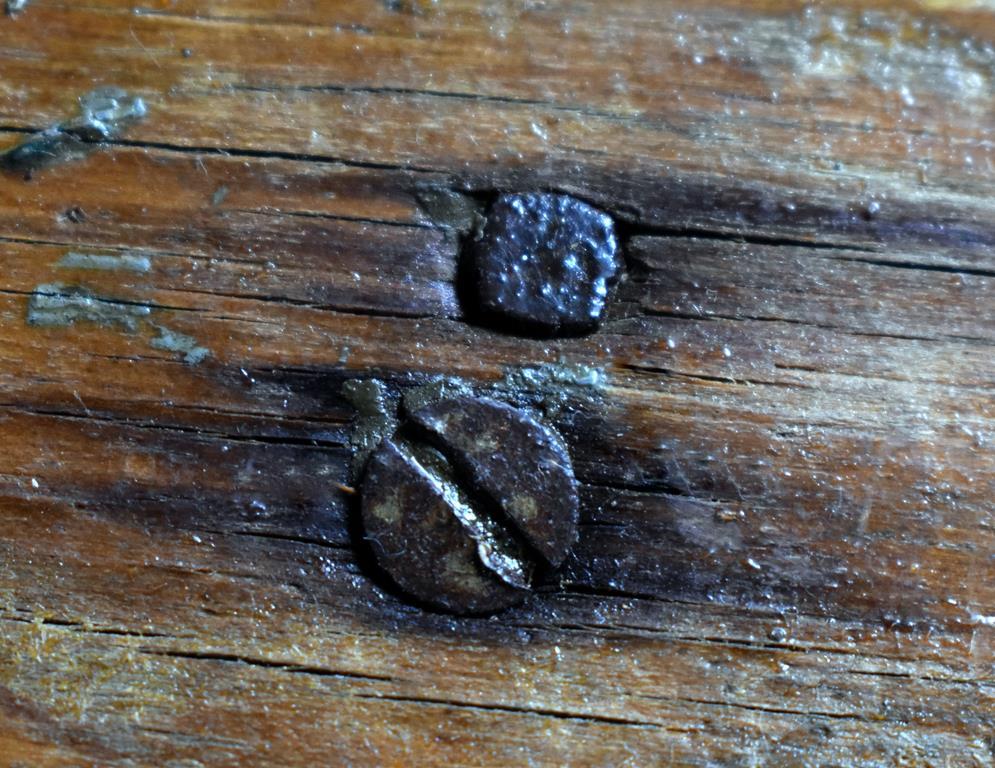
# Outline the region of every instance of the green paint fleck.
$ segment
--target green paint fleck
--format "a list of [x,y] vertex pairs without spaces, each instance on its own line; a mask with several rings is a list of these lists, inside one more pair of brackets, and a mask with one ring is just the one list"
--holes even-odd
[[389,396],[382,382],[374,379],[362,380],[355,379],[344,383],[341,391],[344,398],[357,409],[357,416],[350,435],[350,441],[354,449],[351,474],[354,479],[359,478],[368,458],[384,439],[397,429],[397,406],[396,399]]
[[402,400],[405,414],[410,414],[428,405],[447,399],[472,395],[470,387],[463,381],[455,378],[441,377],[424,384],[404,391]]
[[53,283],[39,285],[32,294],[28,303],[27,321],[30,325],[50,327],[68,327],[80,321],[90,322],[105,326],[119,325],[132,332],[136,331],[143,319],[151,315],[151,309],[148,305],[99,297],[85,288]]
[[184,355],[184,361],[190,364],[198,364],[211,355],[210,351],[204,347],[200,346],[194,338],[171,330],[162,326],[154,325],[160,334],[151,340],[150,344],[154,348],[177,353]]
[[192,364],[200,363],[210,355],[209,350],[198,345],[195,339],[151,322],[152,307],[147,304],[101,297],[82,287],[54,283],[39,285],[28,300],[27,321],[29,325],[43,327],[68,327],[80,322],[88,322],[107,327],[119,326],[132,334],[150,325],[158,331],[158,336],[151,339],[150,344],[154,348],[182,354],[186,362]]
[[132,254],[109,255],[105,254],[93,254],[78,252],[69,252],[57,263],[57,267],[95,270],[147,272],[151,269],[151,261],[147,256]]

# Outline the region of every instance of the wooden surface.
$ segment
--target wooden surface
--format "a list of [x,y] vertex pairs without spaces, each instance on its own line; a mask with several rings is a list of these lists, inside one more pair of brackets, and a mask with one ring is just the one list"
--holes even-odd
[[[987,1],[808,5],[794,0],[661,2],[149,0],[139,6],[113,0],[33,0],[18,16],[0,18],[0,146],[74,115],[78,97],[98,86],[118,86],[147,100],[148,117],[87,158],[0,180],[0,766],[48,766],[775,765],[992,766],[995,755],[995,10]],[[582,537],[565,567],[522,607],[485,619],[455,619],[411,607],[373,574],[357,544],[349,476],[351,408],[339,392],[344,380],[375,377],[399,387],[449,375],[542,411],[567,439],[581,483]],[[462,210],[501,189],[569,191],[613,213],[624,236],[628,269],[600,333],[571,341],[524,340],[464,323],[454,287]],[[89,303],[76,318],[29,313],[67,294]]]

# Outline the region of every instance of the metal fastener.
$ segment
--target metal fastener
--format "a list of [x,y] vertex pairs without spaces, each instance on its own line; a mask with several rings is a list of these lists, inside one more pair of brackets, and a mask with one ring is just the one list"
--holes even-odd
[[478,304],[484,321],[501,323],[530,334],[550,336],[579,334],[595,330],[604,312],[609,293],[623,266],[612,217],[573,197],[557,194],[531,193],[502,195],[491,206],[483,226],[470,245],[468,274],[474,287],[468,292]]
[[560,566],[577,538],[578,508],[576,483],[567,449],[558,435],[525,412],[489,398],[461,396],[430,404],[415,410],[393,436],[384,440],[369,459],[362,485],[361,519],[378,563],[405,593],[436,608],[460,614],[491,612],[518,603],[529,594],[536,571]]

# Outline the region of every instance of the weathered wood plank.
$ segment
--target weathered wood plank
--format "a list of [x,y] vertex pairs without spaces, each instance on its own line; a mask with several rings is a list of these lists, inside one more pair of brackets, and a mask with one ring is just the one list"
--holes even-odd
[[[0,145],[72,115],[77,97],[97,85],[121,85],[149,101],[149,117],[88,157],[31,174],[0,176],[0,664],[0,765],[465,765],[991,765],[995,725],[995,256],[995,18],[985,4],[644,3],[214,2],[33,2],[18,17],[0,19]],[[567,439],[581,485],[581,538],[568,562],[523,605],[494,617],[454,619],[411,607],[371,566],[355,528],[349,435],[353,410],[339,390],[346,379],[376,377],[395,391],[434,376],[451,376],[540,413]],[[601,331],[581,339],[525,340],[467,323],[458,296],[461,231],[471,210],[504,189],[564,190],[601,205],[618,219],[628,267]],[[90,301],[71,318],[57,301]]]

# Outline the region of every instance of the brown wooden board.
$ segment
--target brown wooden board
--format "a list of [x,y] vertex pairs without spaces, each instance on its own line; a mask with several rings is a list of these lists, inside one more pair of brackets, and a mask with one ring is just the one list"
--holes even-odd
[[[0,21],[0,150],[76,114],[79,96],[112,85],[144,98],[149,115],[83,156],[30,173],[0,174],[0,767],[51,766],[765,765],[986,766],[995,761],[995,9],[988,0],[855,3],[481,0],[144,2],[35,0]],[[483,619],[449,617],[412,605],[373,568],[357,527],[350,438],[355,411],[340,389],[347,380],[378,378],[393,393],[444,376],[538,413],[567,440],[580,485],[581,535],[572,555],[523,605]],[[471,213],[503,190],[568,192],[613,214],[625,249],[626,272],[597,334],[561,340],[530,339],[470,323],[459,299],[460,252]],[[86,300],[76,317],[50,309],[52,298]]]

